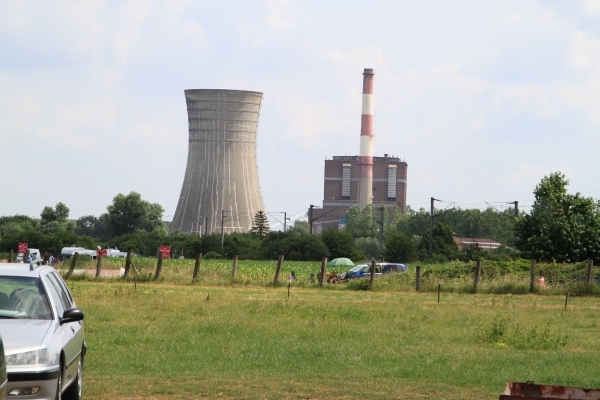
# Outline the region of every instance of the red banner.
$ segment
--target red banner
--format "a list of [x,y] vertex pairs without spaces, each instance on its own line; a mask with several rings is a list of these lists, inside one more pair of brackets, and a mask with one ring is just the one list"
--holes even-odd
[[18,245],[18,253],[26,253],[26,252],[28,248],[28,243],[19,242]]
[[108,254],[108,253],[107,249],[98,249],[97,251],[96,249],[97,257],[102,256],[104,258],[106,258]]
[[165,257],[166,258],[170,258],[171,247],[169,246],[160,246],[159,248],[159,252],[161,252],[164,260]]

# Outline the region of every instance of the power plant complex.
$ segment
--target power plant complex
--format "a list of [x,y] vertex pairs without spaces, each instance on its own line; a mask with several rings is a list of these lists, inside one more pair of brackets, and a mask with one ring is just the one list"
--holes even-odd
[[180,196],[170,230],[199,234],[246,232],[250,230],[256,213],[264,209],[259,184],[256,155],[256,145],[257,127],[263,93],[249,91],[204,89],[185,90],[189,129],[189,144],[186,170]]
[[[186,170],[180,196],[170,230],[203,235],[217,233],[247,232],[251,229],[255,214],[264,209],[259,183],[256,153],[257,127],[263,93],[249,91],[204,89],[185,90],[189,128],[189,144]],[[308,215],[311,225],[316,225],[315,233],[320,233],[323,229],[344,226],[347,209],[358,204],[361,209],[370,204],[381,205],[389,208],[397,206],[403,211],[406,205],[407,163],[387,154],[382,157],[373,157],[374,122],[373,118],[374,100],[374,69],[364,69],[360,137],[360,150],[358,156],[335,156],[325,161],[324,176],[324,195],[322,208],[310,207]]]
[[358,205],[361,209],[370,204],[390,208],[397,206],[403,211],[406,206],[407,174],[407,163],[396,157],[386,154],[382,157],[373,157],[374,121],[373,117],[374,101],[374,69],[364,69],[363,80],[362,108],[360,138],[360,149],[359,156],[334,156],[329,160],[325,160],[324,177],[324,195],[322,208],[310,207],[308,213],[309,222],[315,227],[314,232],[319,233],[324,229],[343,226],[345,222],[345,214],[351,206]]

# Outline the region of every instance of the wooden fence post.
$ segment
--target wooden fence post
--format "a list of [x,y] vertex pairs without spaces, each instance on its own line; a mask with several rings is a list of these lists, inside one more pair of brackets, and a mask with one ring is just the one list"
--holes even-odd
[[238,257],[239,256],[235,255],[233,260],[232,271],[232,280],[235,280],[236,278],[237,271]]
[[80,253],[76,252],[72,255],[71,260],[71,261],[67,277],[70,277],[73,273],[77,260],[79,254]]
[[13,251],[11,248],[9,258],[9,263],[12,263],[13,257]]
[[327,257],[323,257],[322,260],[321,269],[319,277],[319,285],[322,286],[325,278],[326,268],[327,261]]
[[132,251],[128,251],[126,258],[125,269],[123,278],[127,277],[131,264]]
[[536,260],[534,259],[531,260],[530,279],[530,292],[533,292],[535,287],[536,277]]
[[375,259],[373,259],[371,260],[370,277],[370,287],[373,288],[375,273],[376,262]]
[[163,254],[160,250],[158,253],[158,258],[156,271],[154,279],[156,280],[160,279],[160,277],[162,270],[163,258]]
[[587,274],[587,284],[589,287],[592,283],[592,281],[593,273],[592,275],[593,269],[593,261],[591,258],[589,261],[588,259]]
[[284,259],[284,255],[279,255],[278,261],[274,278],[274,285],[277,285],[279,280],[280,275]]
[[416,277],[415,288],[418,293],[420,290],[421,272],[421,268],[422,267],[418,266],[416,268]]
[[200,268],[202,260],[202,253],[197,253],[195,265],[193,275],[193,280],[197,279],[198,276],[200,271]]
[[101,273],[102,263],[102,258],[103,260],[102,254],[99,254],[97,257],[97,263],[96,274],[96,278],[99,278]]
[[480,281],[481,269],[481,262],[482,261],[478,260],[476,262],[476,268],[474,280],[474,292],[477,292],[477,288]]

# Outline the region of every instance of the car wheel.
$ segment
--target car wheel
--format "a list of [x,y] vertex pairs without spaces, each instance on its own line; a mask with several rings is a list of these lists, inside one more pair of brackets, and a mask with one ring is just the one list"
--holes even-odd
[[57,382],[57,387],[56,391],[55,400],[61,400],[62,396],[61,390],[62,388],[62,371],[63,367],[62,364],[60,364],[58,373]]
[[77,375],[75,379],[63,394],[62,399],[67,400],[82,400],[82,386],[83,382],[82,377],[82,362],[80,358],[78,365]]

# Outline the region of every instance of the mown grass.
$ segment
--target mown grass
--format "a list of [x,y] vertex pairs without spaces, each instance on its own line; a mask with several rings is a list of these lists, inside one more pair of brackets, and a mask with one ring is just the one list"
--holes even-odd
[[[141,282],[135,291],[132,281],[91,282],[67,281],[78,304],[85,312],[86,339],[89,345],[84,376],[85,397],[91,399],[121,398],[126,399],[269,398],[350,398],[495,399],[509,381],[532,381],[539,383],[600,388],[600,367],[597,334],[600,299],[592,297],[571,299],[565,311],[563,297],[553,296],[443,293],[439,305],[435,293],[334,290],[292,287],[289,301],[286,287],[177,285],[166,283]],[[519,346],[534,329],[562,342],[555,346]],[[508,333],[493,333],[499,323]],[[514,333],[517,325],[523,333]]]

